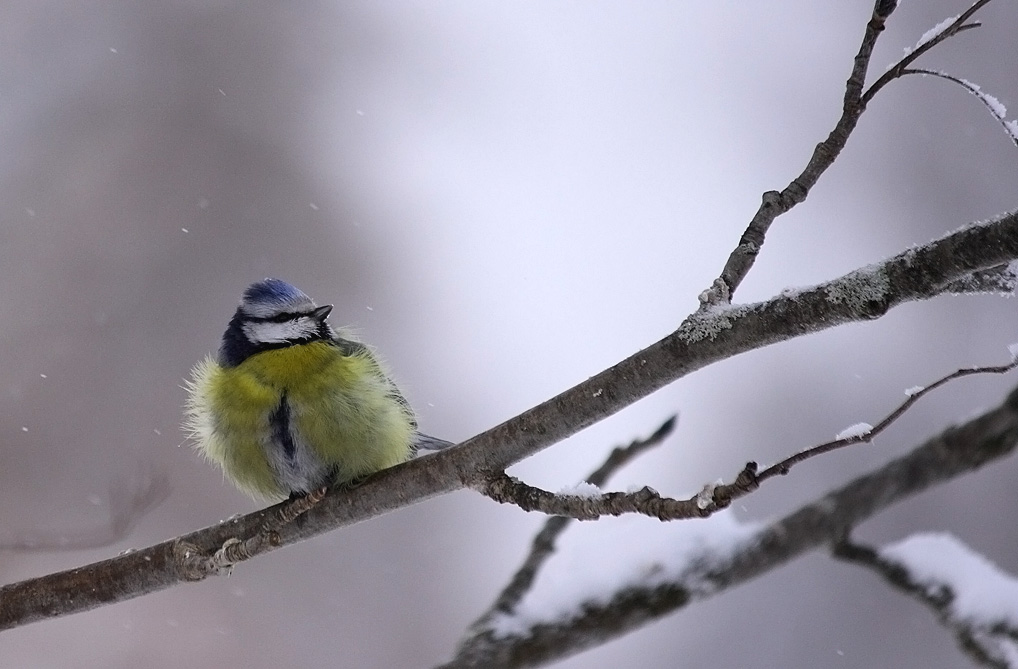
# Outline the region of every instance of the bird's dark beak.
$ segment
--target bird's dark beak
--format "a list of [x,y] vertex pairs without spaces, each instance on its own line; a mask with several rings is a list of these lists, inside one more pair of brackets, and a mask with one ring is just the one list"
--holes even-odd
[[327,319],[333,309],[333,305],[324,305],[317,308],[310,313],[317,321],[323,322]]

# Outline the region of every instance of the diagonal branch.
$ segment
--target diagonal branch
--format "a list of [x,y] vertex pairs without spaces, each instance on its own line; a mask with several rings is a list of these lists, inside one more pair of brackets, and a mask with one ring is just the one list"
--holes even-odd
[[865,108],[862,92],[873,50],[886,21],[896,7],[896,2],[877,1],[871,18],[866,27],[862,41],[854,60],[852,71],[846,83],[842,114],[828,137],[817,145],[805,169],[782,191],[768,191],[763,194],[762,202],[726,263],[714,285],[700,296],[701,308],[728,303],[751,268],[764,243],[769,228],[775,219],[806,199],[809,192],[823,174],[834,162],[847,142]]
[[[452,448],[379,472],[354,490],[333,490],[311,510],[278,529],[278,544],[264,543],[266,552],[454,490],[483,484],[487,477],[611,415],[669,383],[713,363],[753,349],[847,323],[876,319],[897,305],[938,295],[974,272],[1018,260],[1018,212],[1011,212],[990,221],[968,225],[940,239],[823,284],[798,291],[787,291],[769,301],[693,314],[672,334],[555,397]],[[192,579],[193,573],[181,562],[181,545],[211,557],[229,540],[255,537],[278,509],[278,505],[135,552],[75,569],[0,587],[0,630],[86,610],[158,591]]]

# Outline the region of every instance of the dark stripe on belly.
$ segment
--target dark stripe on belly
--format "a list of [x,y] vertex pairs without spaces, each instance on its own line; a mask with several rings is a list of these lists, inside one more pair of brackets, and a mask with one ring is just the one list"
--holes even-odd
[[295,455],[296,449],[290,429],[290,410],[285,392],[284,393],[277,408],[272,413],[269,418],[270,426],[274,443],[282,448],[287,460],[293,460]]

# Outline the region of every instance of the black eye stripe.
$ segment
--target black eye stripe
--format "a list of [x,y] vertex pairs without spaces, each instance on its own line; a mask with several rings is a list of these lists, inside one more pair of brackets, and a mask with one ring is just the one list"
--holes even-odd
[[281,323],[305,317],[309,317],[310,313],[295,313],[286,312],[268,317],[245,316],[244,321],[263,323],[267,322],[276,323]]

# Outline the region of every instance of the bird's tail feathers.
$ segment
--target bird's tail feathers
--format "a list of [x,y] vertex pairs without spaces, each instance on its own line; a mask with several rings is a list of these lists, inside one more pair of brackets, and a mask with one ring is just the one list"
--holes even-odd
[[455,445],[455,443],[444,440],[420,433],[417,433],[414,438],[413,446],[415,450],[426,450],[435,451],[444,449]]

